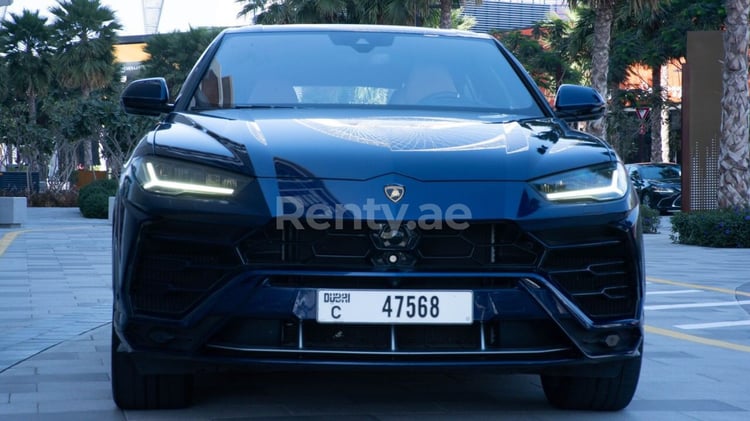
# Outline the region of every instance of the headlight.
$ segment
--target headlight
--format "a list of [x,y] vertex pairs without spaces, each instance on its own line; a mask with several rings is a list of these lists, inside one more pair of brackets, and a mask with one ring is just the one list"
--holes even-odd
[[198,164],[152,156],[141,157],[136,166],[136,177],[141,186],[146,190],[151,192],[170,195],[189,194],[226,197],[231,196],[244,187],[249,181],[248,177]]
[[575,201],[604,201],[622,198],[626,194],[628,185],[627,174],[623,166],[618,163],[585,168],[544,177],[531,182],[532,186],[549,200],[554,202]]
[[661,193],[666,194],[673,193],[676,191],[675,190],[669,187],[659,186],[653,186],[652,191],[656,193]]

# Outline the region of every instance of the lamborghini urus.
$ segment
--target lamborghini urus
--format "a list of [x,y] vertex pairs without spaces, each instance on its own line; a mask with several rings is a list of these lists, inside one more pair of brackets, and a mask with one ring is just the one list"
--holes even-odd
[[617,410],[629,405],[637,385],[642,359],[644,272],[637,197],[618,154],[604,141],[571,128],[571,123],[603,117],[606,105],[597,91],[584,86],[561,85],[551,105],[516,59],[492,36],[462,31],[380,26],[256,26],[225,30],[207,47],[172,102],[164,78],[135,80],[124,91],[120,102],[128,113],[162,116],[159,123],[141,139],[123,170],[114,210],[112,373],[113,397],[120,408],[166,408],[190,405],[193,376],[203,370],[385,369],[474,370],[540,374],[543,391],[551,404],[561,408]]

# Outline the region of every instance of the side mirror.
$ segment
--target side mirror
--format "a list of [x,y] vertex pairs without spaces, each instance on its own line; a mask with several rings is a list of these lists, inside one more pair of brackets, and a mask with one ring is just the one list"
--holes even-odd
[[126,87],[121,95],[121,104],[125,112],[131,114],[157,116],[163,113],[171,112],[173,108],[173,104],[169,104],[169,92],[165,78],[147,78],[133,81]]
[[595,120],[605,115],[606,105],[600,94],[594,88],[575,85],[570,85],[564,84],[559,87],[555,99],[555,110],[558,117],[567,122],[574,122],[591,120]]

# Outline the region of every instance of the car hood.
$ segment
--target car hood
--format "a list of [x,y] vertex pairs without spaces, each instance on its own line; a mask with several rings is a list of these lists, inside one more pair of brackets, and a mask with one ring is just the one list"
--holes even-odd
[[422,181],[463,180],[503,180],[524,181],[543,175],[617,159],[613,151],[603,142],[593,137],[570,130],[552,119],[516,120],[503,115],[479,115],[475,113],[421,113],[417,111],[401,112],[394,116],[393,111],[310,109],[247,109],[243,110],[220,110],[205,114],[174,113],[156,132],[154,142],[158,153],[179,151],[180,157],[193,156],[196,160],[208,155],[233,156],[245,163],[256,177],[292,177],[353,180],[366,180],[390,174],[396,174]]
[[681,190],[681,180],[677,179],[664,179],[660,180],[648,180],[651,185],[656,187],[671,188],[678,191]]

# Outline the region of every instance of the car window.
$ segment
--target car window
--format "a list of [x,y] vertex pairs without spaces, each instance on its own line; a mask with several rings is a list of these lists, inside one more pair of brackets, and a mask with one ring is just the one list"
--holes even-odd
[[194,94],[191,105],[193,109],[273,105],[312,106],[316,105],[401,107],[426,106],[481,109],[533,117],[543,116],[543,112],[527,87],[493,40],[468,37],[446,37],[418,34],[356,32],[321,33],[261,33],[257,32],[226,34]]
[[640,168],[640,172],[641,172],[644,179],[656,180],[673,179],[679,179],[681,176],[680,166],[671,165],[669,166],[645,166]]

